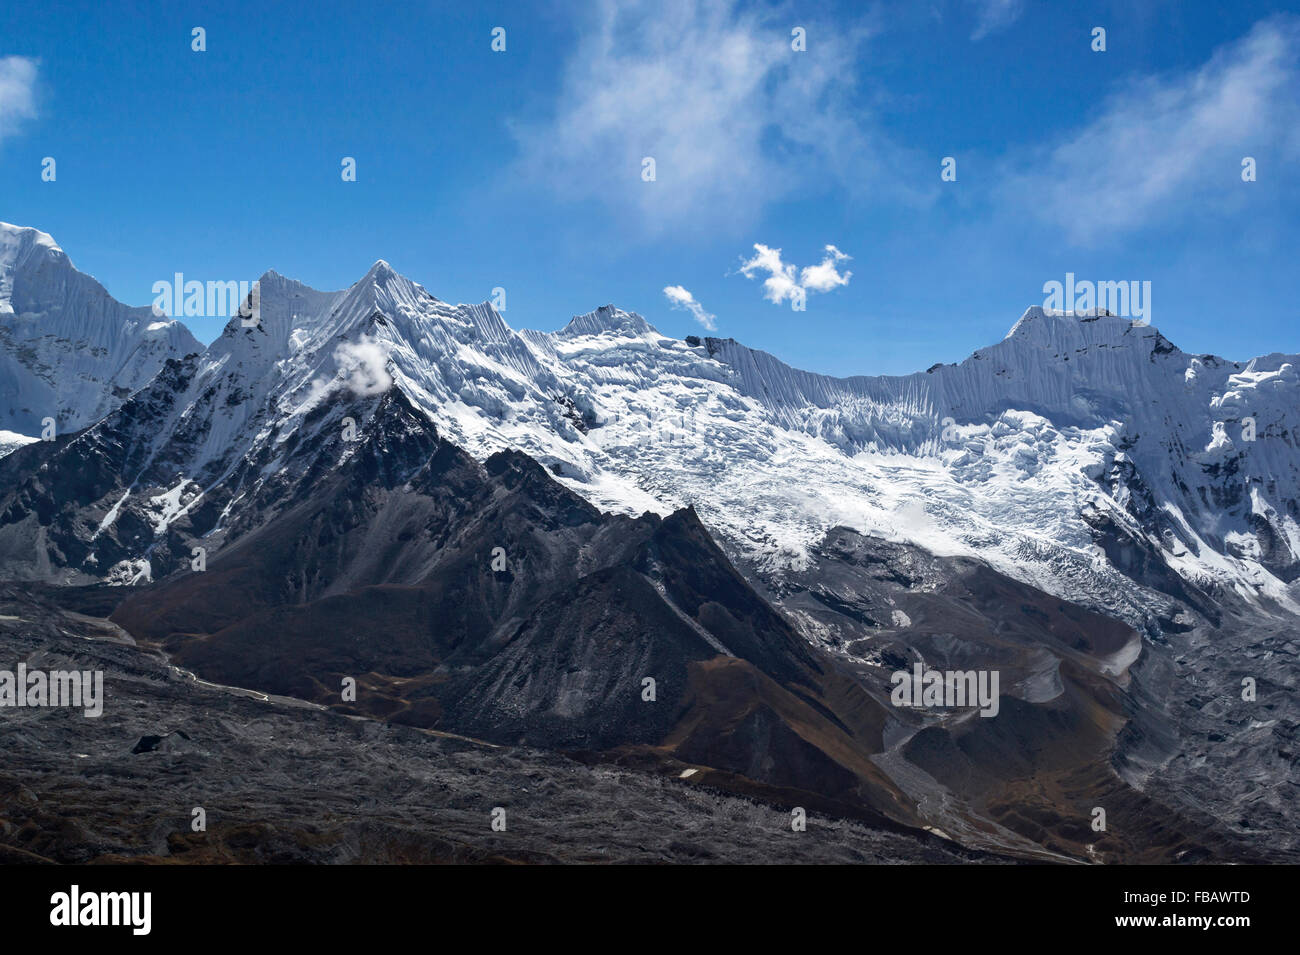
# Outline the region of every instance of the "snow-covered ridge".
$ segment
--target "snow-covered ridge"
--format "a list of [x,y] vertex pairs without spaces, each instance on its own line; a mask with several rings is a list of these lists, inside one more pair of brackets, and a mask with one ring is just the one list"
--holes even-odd
[[1141,623],[1159,599],[1124,577],[1149,555],[1199,590],[1230,592],[1267,606],[1295,608],[1293,583],[1300,575],[1300,385],[1297,356],[1269,355],[1244,363],[1182,353],[1154,328],[1105,314],[1065,315],[1029,308],[1004,339],[960,362],[909,375],[838,378],[806,372],[728,339],[672,340],[636,314],[608,305],[574,318],[558,332],[515,331],[490,304],[448,305],[379,261],[350,289],[323,293],[269,271],[260,281],[261,325],[247,329],[236,317],[165,400],[165,423],[137,439],[149,445],[153,484],[129,490],[161,528],[251,461],[266,479],[291,465],[298,436],[337,426],[338,410],[397,387],[448,437],[481,458],[504,448],[522,449],[599,507],[635,513],[693,504],[733,554],[774,579],[805,562],[829,528],[840,525],[947,554],[974,556],[1019,579]]
[[54,419],[59,433],[78,430],[103,417],[154,376],[166,360],[204,349],[181,322],[159,322],[149,308],[130,308],[116,301],[92,278],[77,271],[51,236],[38,230],[0,223],[0,428],[30,437],[41,436],[46,419]]
[[658,335],[657,330],[638,314],[627,312],[611,304],[602,306],[591,312],[572,318],[568,324],[554,335],[566,339],[584,336],[610,334],[620,336],[633,336]]
[[33,258],[51,253],[63,254],[51,236],[36,229],[20,227],[0,221],[0,314],[11,314],[15,311],[12,304],[14,275],[20,268],[26,269]]

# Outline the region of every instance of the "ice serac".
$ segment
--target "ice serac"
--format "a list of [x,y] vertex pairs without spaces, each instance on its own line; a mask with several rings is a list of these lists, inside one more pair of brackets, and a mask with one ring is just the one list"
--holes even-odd
[[0,429],[31,437],[43,435],[45,419],[53,419],[59,433],[79,430],[118,407],[125,398],[148,382],[168,359],[204,351],[202,346],[181,323],[157,318],[150,307],[132,308],[115,301],[96,280],[76,270],[54,240],[44,232],[0,222]]

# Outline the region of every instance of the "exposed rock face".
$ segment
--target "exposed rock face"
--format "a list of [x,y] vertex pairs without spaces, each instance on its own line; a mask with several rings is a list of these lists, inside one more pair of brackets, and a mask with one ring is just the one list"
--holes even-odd
[[[341,467],[271,494],[259,525],[210,557],[204,572],[183,571],[126,599],[113,619],[139,638],[157,642],[181,664],[211,680],[340,706],[345,710],[496,741],[570,750],[647,746],[709,758],[708,766],[797,790],[819,780],[814,792],[856,804],[902,824],[917,824],[910,806],[866,757],[878,747],[885,711],[800,637],[737,573],[692,512],[631,518],[601,514],[520,453],[499,453],[482,465],[439,438],[396,391],[382,398],[363,438]],[[832,717],[824,698],[831,694],[858,696],[852,718]],[[755,689],[744,696],[725,689],[739,678]],[[357,682],[355,702],[343,698],[345,677]],[[320,459],[333,459],[332,437],[315,450]],[[752,719],[759,719],[765,736],[754,737]]]
[[[376,720],[357,719],[297,701],[206,684],[138,647],[96,617],[112,600],[64,588],[54,595],[83,611],[63,609],[27,587],[0,586],[0,642],[10,658],[50,667],[103,670],[107,701],[102,718],[89,720],[64,710],[5,710],[6,758],[0,765],[0,864],[151,862],[174,864],[645,863],[976,863],[1013,861],[968,850],[923,832],[893,831],[810,807],[809,830],[791,839],[789,806],[779,800],[795,794],[749,787],[741,798],[719,791],[719,773],[702,771],[682,780],[683,763],[670,760],[620,767],[528,748],[505,747]],[[494,832],[488,822],[496,806],[507,811],[508,832]],[[204,808],[206,830],[193,830],[195,807]],[[159,739],[159,746],[132,753],[141,739]]]
[[[836,527],[817,550],[814,563],[766,594],[780,611],[852,670],[879,699],[889,698],[892,675],[921,663],[927,670],[998,672],[1001,704],[996,718],[979,718],[961,710],[892,708],[882,753],[873,756],[946,833],[982,845],[977,828],[991,824],[1003,829],[1001,845],[1014,845],[1012,833],[1060,853],[1094,861],[1139,860],[1204,861],[1211,845],[1279,859],[1294,857],[1298,845],[1287,804],[1295,784],[1289,763],[1298,721],[1292,644],[1278,630],[1281,622],[1236,608],[1228,611],[1221,629],[1185,610],[1161,640],[1152,640],[1122,623],[1001,576],[975,560],[945,558]],[[1241,678],[1268,672],[1267,702],[1247,703],[1241,699]],[[1105,835],[1092,830],[1090,812],[1105,807],[1111,823]],[[1278,781],[1282,790],[1259,788],[1259,777]]]

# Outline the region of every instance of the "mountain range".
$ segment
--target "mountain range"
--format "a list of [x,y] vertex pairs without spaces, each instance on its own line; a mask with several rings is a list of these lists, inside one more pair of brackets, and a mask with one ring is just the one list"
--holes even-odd
[[[0,225],[0,576],[32,586],[105,593],[113,624],[205,679],[327,705],[345,714],[617,763],[776,803],[791,803],[976,850],[1049,861],[1166,861],[1295,859],[1296,616],[1300,614],[1300,385],[1297,356],[1276,354],[1241,362],[1182,352],[1153,327],[1105,313],[1026,310],[1004,339],[961,361],[905,376],[836,378],[800,371],[731,339],[663,336],[637,313],[604,305],[551,332],[512,329],[491,305],[448,305],[380,260],[350,289],[324,293],[269,271],[258,280],[255,322],[237,315],[206,349],[179,323],[116,302],[42,232]],[[999,671],[1002,701],[996,718],[891,705],[890,674],[913,667]]]

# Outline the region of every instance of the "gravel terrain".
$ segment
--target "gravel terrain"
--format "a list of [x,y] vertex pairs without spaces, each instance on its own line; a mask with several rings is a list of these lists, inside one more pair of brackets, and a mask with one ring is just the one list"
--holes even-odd
[[[1,708],[6,757],[0,769],[0,862],[395,863],[499,862],[950,863],[997,861],[931,836],[918,838],[809,814],[806,832],[792,832],[789,809],[712,792],[673,775],[586,765],[556,754],[493,745],[331,712],[303,702],[203,683],[133,643],[123,631],[92,615],[70,613],[19,587],[0,587],[0,668],[103,669],[105,681],[104,713],[96,720],[65,708]],[[190,823],[196,806],[206,811],[206,832],[193,832]],[[506,809],[506,832],[491,831],[493,808]]]

